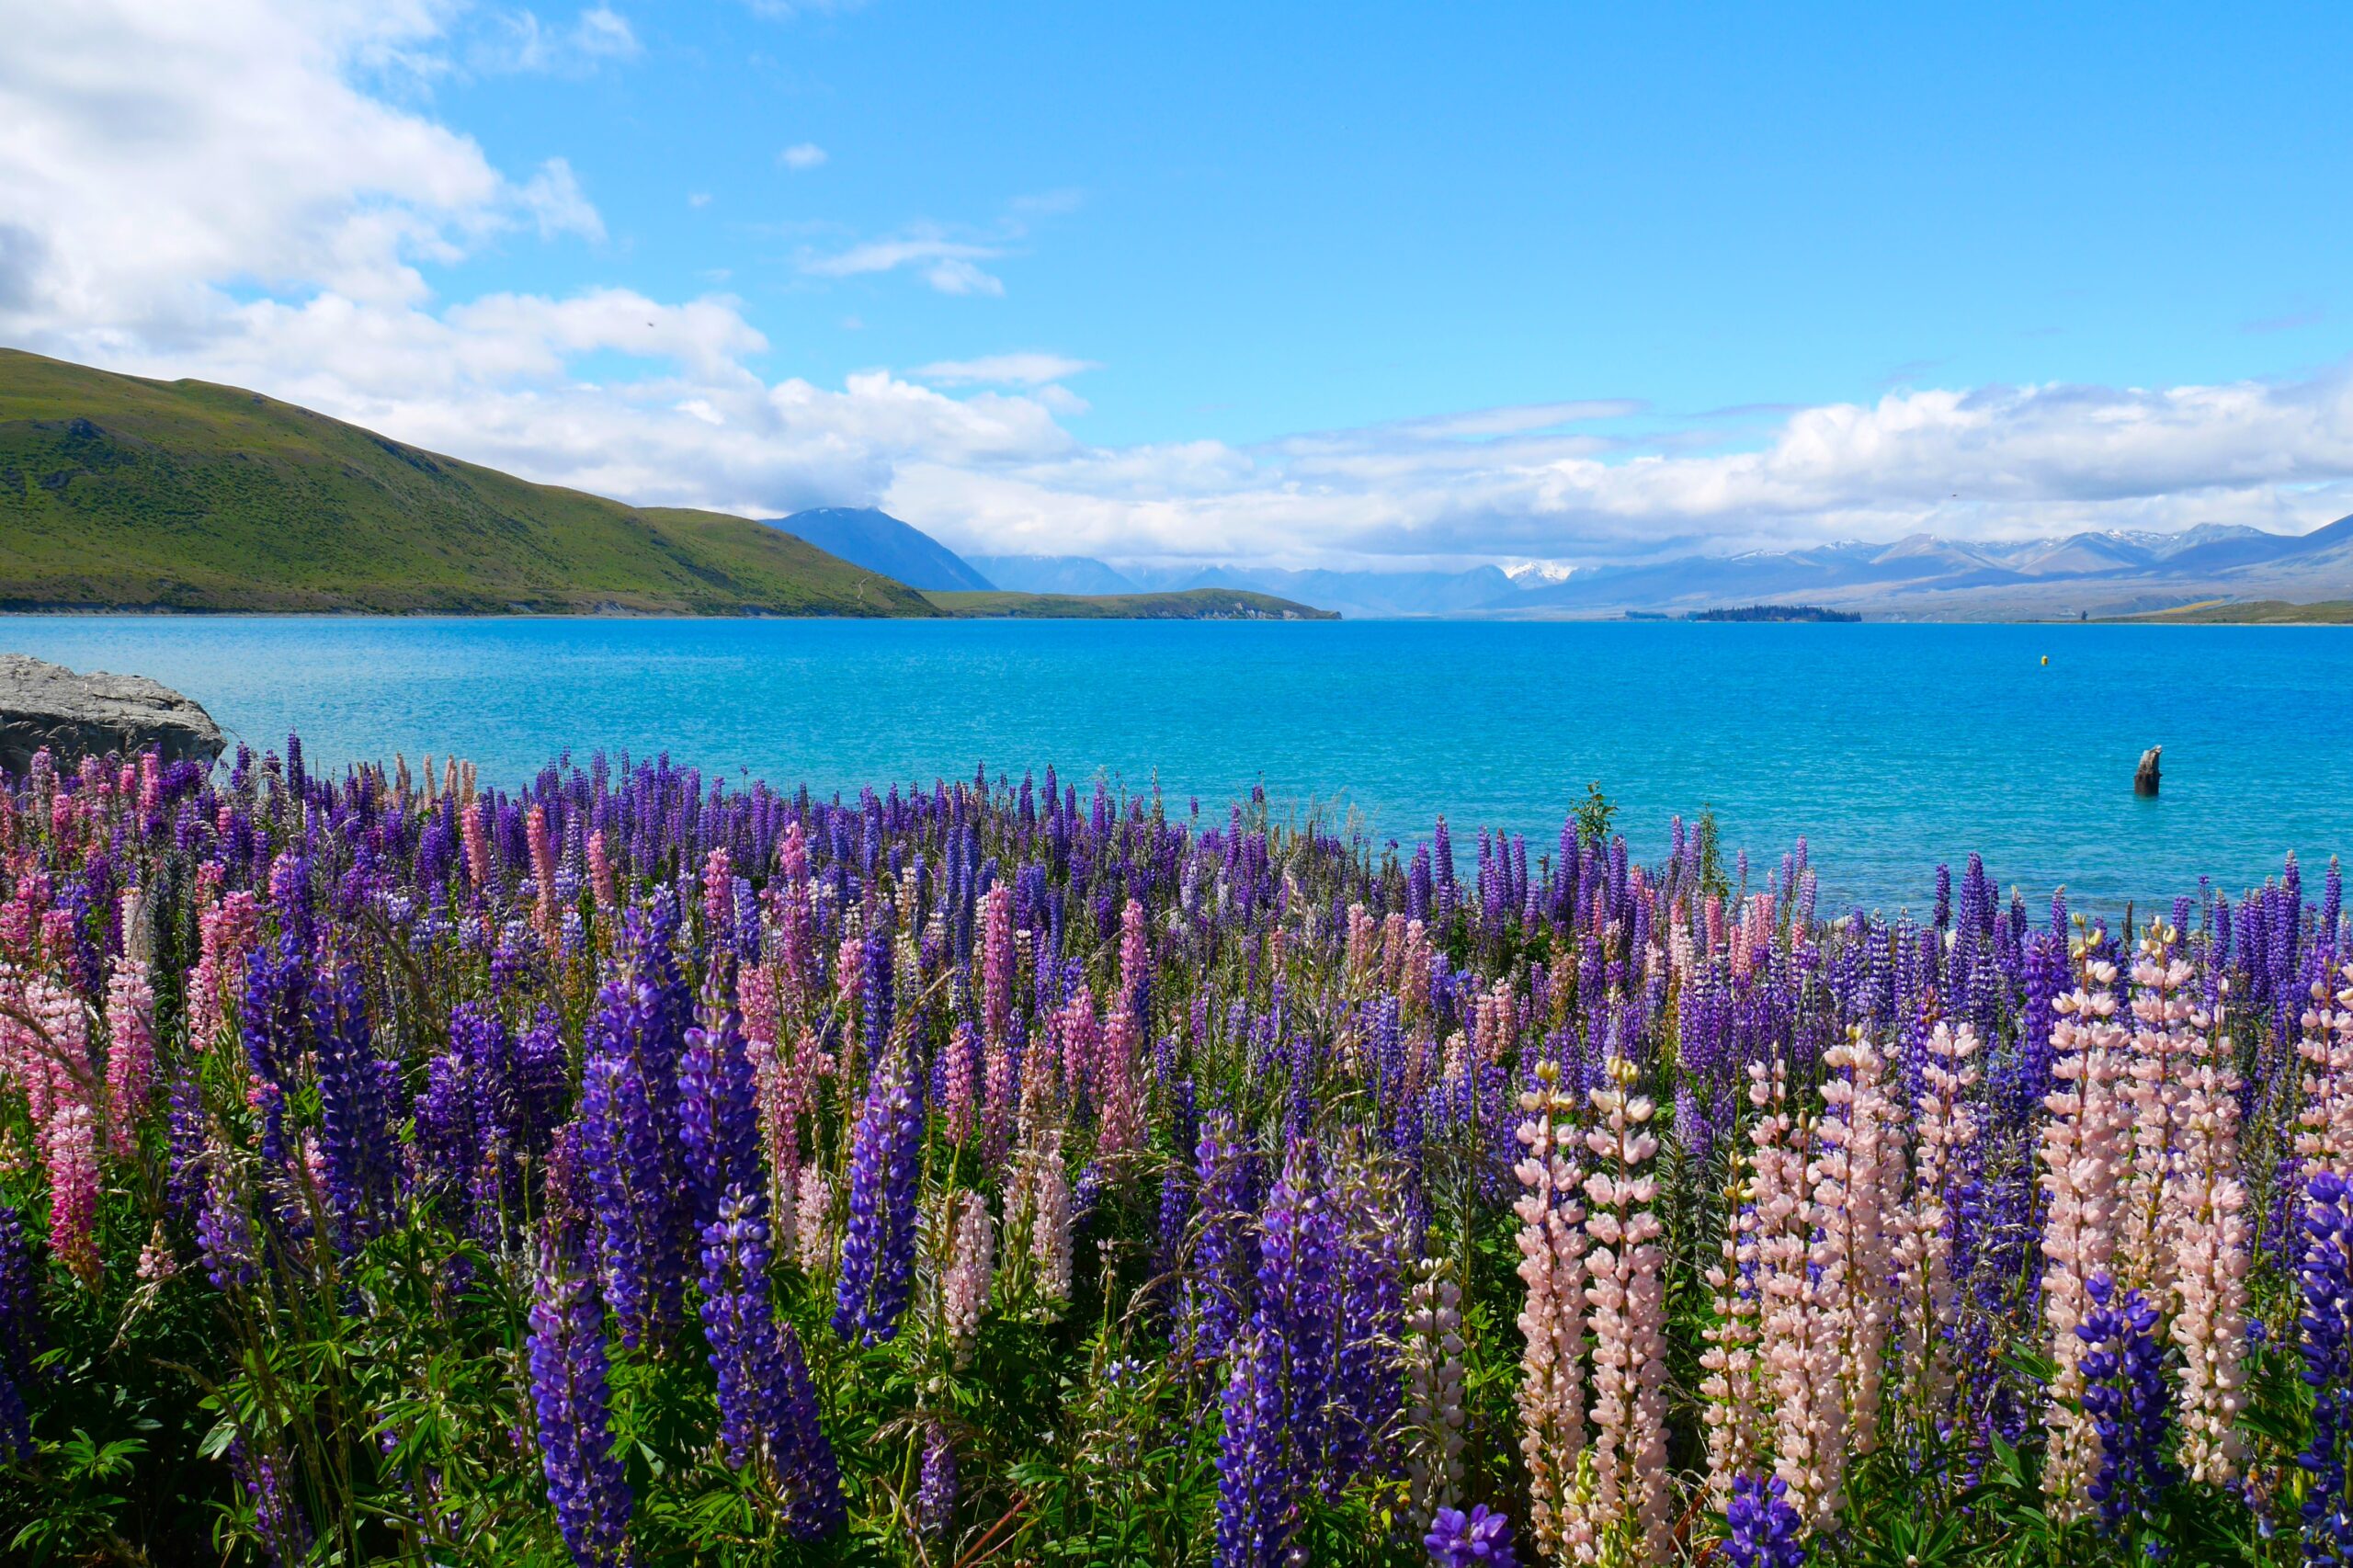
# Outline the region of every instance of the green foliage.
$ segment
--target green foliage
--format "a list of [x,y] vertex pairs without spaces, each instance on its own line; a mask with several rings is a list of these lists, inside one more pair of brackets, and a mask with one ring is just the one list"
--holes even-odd
[[1589,781],[1586,798],[1575,807],[1574,814],[1579,841],[1588,845],[1598,845],[1608,841],[1618,807],[1604,794],[1599,781]]

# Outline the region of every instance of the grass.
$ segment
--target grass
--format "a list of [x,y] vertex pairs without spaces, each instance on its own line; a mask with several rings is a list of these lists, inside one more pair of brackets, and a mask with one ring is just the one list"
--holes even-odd
[[2277,600],[2239,601],[2207,600],[2151,613],[2109,618],[2114,621],[2148,624],[2211,624],[2353,625],[2353,599],[2299,604]]
[[967,619],[1086,619],[1267,620],[1338,619],[1337,613],[1257,592],[1222,588],[1200,588],[1177,592],[1097,596],[1039,594],[1001,591],[935,591],[924,595],[931,603],[950,615]]
[[327,416],[233,387],[128,377],[0,348],[0,609],[933,616],[939,612],[915,591],[751,519],[705,511],[634,507],[424,451]]

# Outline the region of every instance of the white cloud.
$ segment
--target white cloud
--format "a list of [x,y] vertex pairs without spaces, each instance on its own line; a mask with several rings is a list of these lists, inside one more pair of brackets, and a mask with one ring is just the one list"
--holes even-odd
[[1100,367],[1094,362],[1052,353],[1023,351],[995,355],[965,360],[938,361],[916,368],[911,374],[917,379],[945,385],[1006,385],[1036,386],[1063,380]]
[[1003,282],[975,264],[1005,254],[999,245],[951,239],[928,230],[892,239],[867,241],[833,255],[808,256],[801,261],[801,271],[811,276],[837,278],[890,272],[904,267],[915,267],[936,290],[951,295],[1004,294]]
[[532,217],[543,240],[569,233],[591,240],[602,240],[606,233],[600,216],[584,196],[567,160],[560,157],[548,159],[531,178],[517,190],[518,203]]
[[496,72],[583,74],[605,62],[630,59],[640,53],[641,46],[628,19],[608,6],[601,4],[583,10],[568,24],[544,22],[529,9],[490,12],[468,51],[468,62],[481,71]]
[[[1710,541],[1727,549],[1931,530],[1966,539],[2224,520],[2297,528],[2353,510],[2353,364],[2301,380],[2148,389],[2057,385],[1898,391],[1874,402],[1677,420],[1616,398],[1473,410],[1238,446],[1214,441],[1090,447],[1065,426],[1086,404],[1061,383],[1091,367],[1077,358],[1035,350],[852,375],[836,389],[754,369],[771,345],[729,294],[664,300],[620,286],[438,299],[449,265],[494,245],[571,244],[603,229],[570,163],[508,172],[429,114],[420,95],[365,84],[430,81],[456,51],[439,0],[219,0],[201,8],[88,0],[18,9],[0,66],[0,340],[114,369],[247,385],[457,456],[640,502],[710,506],[764,516],[820,503],[880,502],[967,549],[1289,561],[1477,557],[1572,562]],[[905,271],[946,291],[1001,291],[987,265],[1016,251],[1031,205],[979,232],[920,228],[800,260],[807,277],[843,278]]]
[[828,154],[824,148],[813,142],[804,142],[789,146],[779,152],[777,161],[783,167],[797,172],[816,168],[828,161]]

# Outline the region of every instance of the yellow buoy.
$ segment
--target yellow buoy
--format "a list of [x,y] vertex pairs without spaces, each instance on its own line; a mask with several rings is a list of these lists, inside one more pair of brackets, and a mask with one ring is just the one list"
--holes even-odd
[[2050,663],[2048,654],[2041,656],[2041,665],[2046,666]]

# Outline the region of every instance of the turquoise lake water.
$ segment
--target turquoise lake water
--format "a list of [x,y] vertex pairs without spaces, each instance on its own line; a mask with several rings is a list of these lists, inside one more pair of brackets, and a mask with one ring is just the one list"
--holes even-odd
[[[1466,857],[1480,824],[1527,833],[1534,858],[1592,779],[1601,781],[1639,855],[1663,853],[1670,814],[1715,809],[1727,849],[1747,847],[1759,881],[1800,833],[1809,836],[1824,905],[1927,906],[1934,866],[1980,850],[1995,880],[2040,900],[2063,882],[2079,910],[2192,892],[2201,872],[2234,891],[2259,882],[2295,849],[2314,892],[2329,854],[2353,852],[2353,632],[2328,629],[1437,622],[1245,623],[267,619],[0,618],[0,646],[74,665],[150,675],[200,699],[237,741],[274,748],[296,730],[315,763],[457,752],[497,782],[517,783],[561,751],[626,750],[825,791],[1045,767],[1084,782],[1099,773],[1210,812],[1260,783],[1282,810],[1356,810],[1377,838],[1414,842],[1443,810]],[[2163,796],[2136,800],[2130,780],[2143,747],[2165,744]]]

